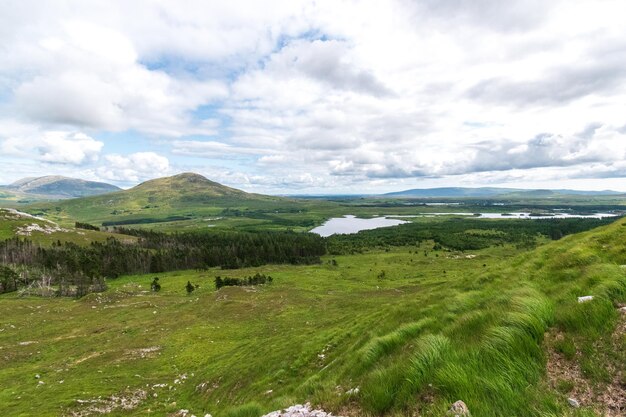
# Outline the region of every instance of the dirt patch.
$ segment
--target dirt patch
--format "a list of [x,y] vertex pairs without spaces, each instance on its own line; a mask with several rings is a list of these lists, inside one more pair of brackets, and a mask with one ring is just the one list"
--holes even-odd
[[153,358],[159,355],[159,351],[161,350],[161,346],[154,346],[150,347],[133,349],[126,350],[124,353],[124,357],[127,359],[138,359]]
[[[623,369],[617,369],[607,358],[608,370],[611,376],[611,381],[601,386],[594,386],[584,377],[579,364],[582,355],[579,351],[575,353],[574,357],[570,360],[554,349],[555,344],[564,339],[564,335],[556,331],[546,333],[545,344],[548,357],[546,367],[548,383],[553,390],[561,392],[565,398],[574,398],[584,407],[590,407],[597,413],[606,417],[626,417],[626,377],[623,373]],[[614,349],[621,349],[621,341],[626,331],[626,314],[622,314],[619,322],[611,337],[611,342]]]
[[99,356],[102,355],[102,352],[94,352],[80,358],[72,363],[73,366],[77,365],[88,360]]
[[114,394],[109,397],[83,400],[79,399],[76,400],[77,405],[76,410],[69,411],[66,415],[73,417],[84,417],[102,414],[107,414],[117,410],[123,410],[125,411],[132,410],[139,406],[147,397],[146,391],[138,389],[131,391],[127,391],[120,394]]

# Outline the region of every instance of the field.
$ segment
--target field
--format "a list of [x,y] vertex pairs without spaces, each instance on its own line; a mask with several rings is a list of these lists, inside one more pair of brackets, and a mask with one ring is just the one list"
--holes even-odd
[[[532,250],[506,245],[471,251],[432,250],[435,243],[367,250],[350,255],[326,256],[320,265],[304,266],[276,265],[234,270],[181,271],[155,275],[125,276],[108,282],[109,290],[77,299],[20,298],[14,293],[0,296],[0,415],[99,415],[98,410],[110,411],[110,415],[174,415],[181,409],[217,417],[254,416],[307,400],[339,415],[391,416],[442,415],[454,400],[464,399],[474,416],[624,415],[625,353],[624,318],[619,309],[626,298],[626,221],[620,220],[614,224],[547,243]],[[273,283],[261,286],[213,288],[214,276],[243,277],[259,272],[273,276]],[[153,276],[160,276],[161,292],[149,292]],[[571,408],[566,401],[571,395],[581,402],[582,408]],[[189,296],[184,289],[188,280],[200,286]],[[577,303],[577,296],[594,295],[591,302]]]

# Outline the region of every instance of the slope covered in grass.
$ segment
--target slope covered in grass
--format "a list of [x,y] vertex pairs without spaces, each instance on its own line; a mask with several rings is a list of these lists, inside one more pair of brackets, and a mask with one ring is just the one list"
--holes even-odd
[[69,226],[60,226],[56,223],[48,220],[12,209],[6,209],[0,208],[0,240],[4,240],[16,237],[23,239],[27,239],[39,244],[46,246],[58,242],[71,242],[80,245],[87,245],[93,242],[100,242],[104,241],[108,238],[113,237],[124,242],[133,242],[137,240],[136,237],[92,230],[79,229]]
[[321,222],[328,214],[306,213],[312,208],[327,207],[330,203],[306,201],[249,193],[222,185],[197,174],[184,173],[178,175],[147,181],[130,189],[104,195],[60,201],[52,203],[38,203],[28,207],[29,212],[40,215],[63,224],[70,223],[77,220],[95,224],[112,226],[157,227],[166,230],[194,229],[212,227],[231,227],[252,228],[256,230],[260,227],[297,228],[305,229]]
[[[527,252],[507,246],[462,253],[432,250],[432,244],[330,258],[317,266],[268,266],[250,269],[160,274],[161,293],[148,292],[153,276],[127,276],[109,282],[109,291],[77,300],[0,297],[0,386],[0,415],[96,415],[96,404],[106,408],[114,415],[169,414],[185,408],[197,415],[251,416],[308,400],[340,415],[391,416],[440,415],[456,400],[465,400],[474,416],[620,415],[619,391],[624,373],[625,336],[615,329],[624,324],[618,308],[626,298],[626,228],[623,219],[611,225],[568,237]],[[259,272],[273,276],[271,286],[213,288],[214,276],[244,277]],[[572,409],[567,403],[567,396],[583,394],[581,409]],[[200,286],[189,296],[184,290],[187,280]],[[594,295],[592,302],[577,303],[577,296]],[[577,375],[558,374],[557,369],[578,369]],[[615,397],[601,397],[611,391]]]

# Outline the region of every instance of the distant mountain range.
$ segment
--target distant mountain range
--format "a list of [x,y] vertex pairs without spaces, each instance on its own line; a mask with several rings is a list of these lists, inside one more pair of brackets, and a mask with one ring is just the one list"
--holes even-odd
[[[201,175],[193,173],[183,173],[169,177],[159,178],[147,181],[125,191],[118,187],[110,184],[60,176],[49,176],[24,178],[6,186],[0,186],[0,201],[17,201],[58,200],[81,197],[93,197],[111,193],[117,193],[106,200],[108,205],[116,205],[112,202],[144,201],[144,205],[157,203],[178,205],[174,200],[184,205],[203,204],[210,200],[218,199],[239,200],[273,200],[282,198],[252,194],[211,181]],[[420,198],[488,198],[544,198],[568,196],[602,196],[621,195],[626,193],[609,190],[597,191],[588,191],[564,189],[528,189],[485,187],[442,187],[438,188],[412,189],[378,195],[361,195],[357,197]],[[309,199],[322,199],[343,197],[335,195],[300,195],[295,197]],[[95,199],[88,204],[100,204]],[[346,195],[345,198],[355,198],[355,195]]]
[[60,176],[45,176],[41,177],[34,177],[24,178],[8,185],[0,187],[0,191],[12,193],[18,196],[29,197],[29,196],[54,198],[59,199],[91,196],[119,191],[122,190],[118,187],[110,184]]
[[383,194],[384,197],[405,198],[505,198],[548,198],[552,196],[563,196],[567,195],[586,196],[595,196],[618,195],[625,193],[610,190],[596,191],[587,191],[563,189],[552,190],[544,189],[523,189],[507,188],[485,187],[475,188],[453,187],[443,187],[441,188],[413,189]]

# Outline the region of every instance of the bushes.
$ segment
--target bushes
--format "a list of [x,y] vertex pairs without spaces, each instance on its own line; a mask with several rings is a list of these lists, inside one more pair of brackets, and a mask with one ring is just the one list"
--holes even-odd
[[253,276],[249,276],[246,278],[238,279],[240,278],[233,278],[225,277],[223,278],[220,276],[215,277],[215,286],[217,290],[225,286],[234,286],[257,285],[262,285],[268,283],[268,284],[273,282],[273,278],[264,274],[259,274],[258,272]]
[[99,227],[86,223],[79,222],[75,222],[75,228],[79,228],[85,230],[99,231],[100,229]]

